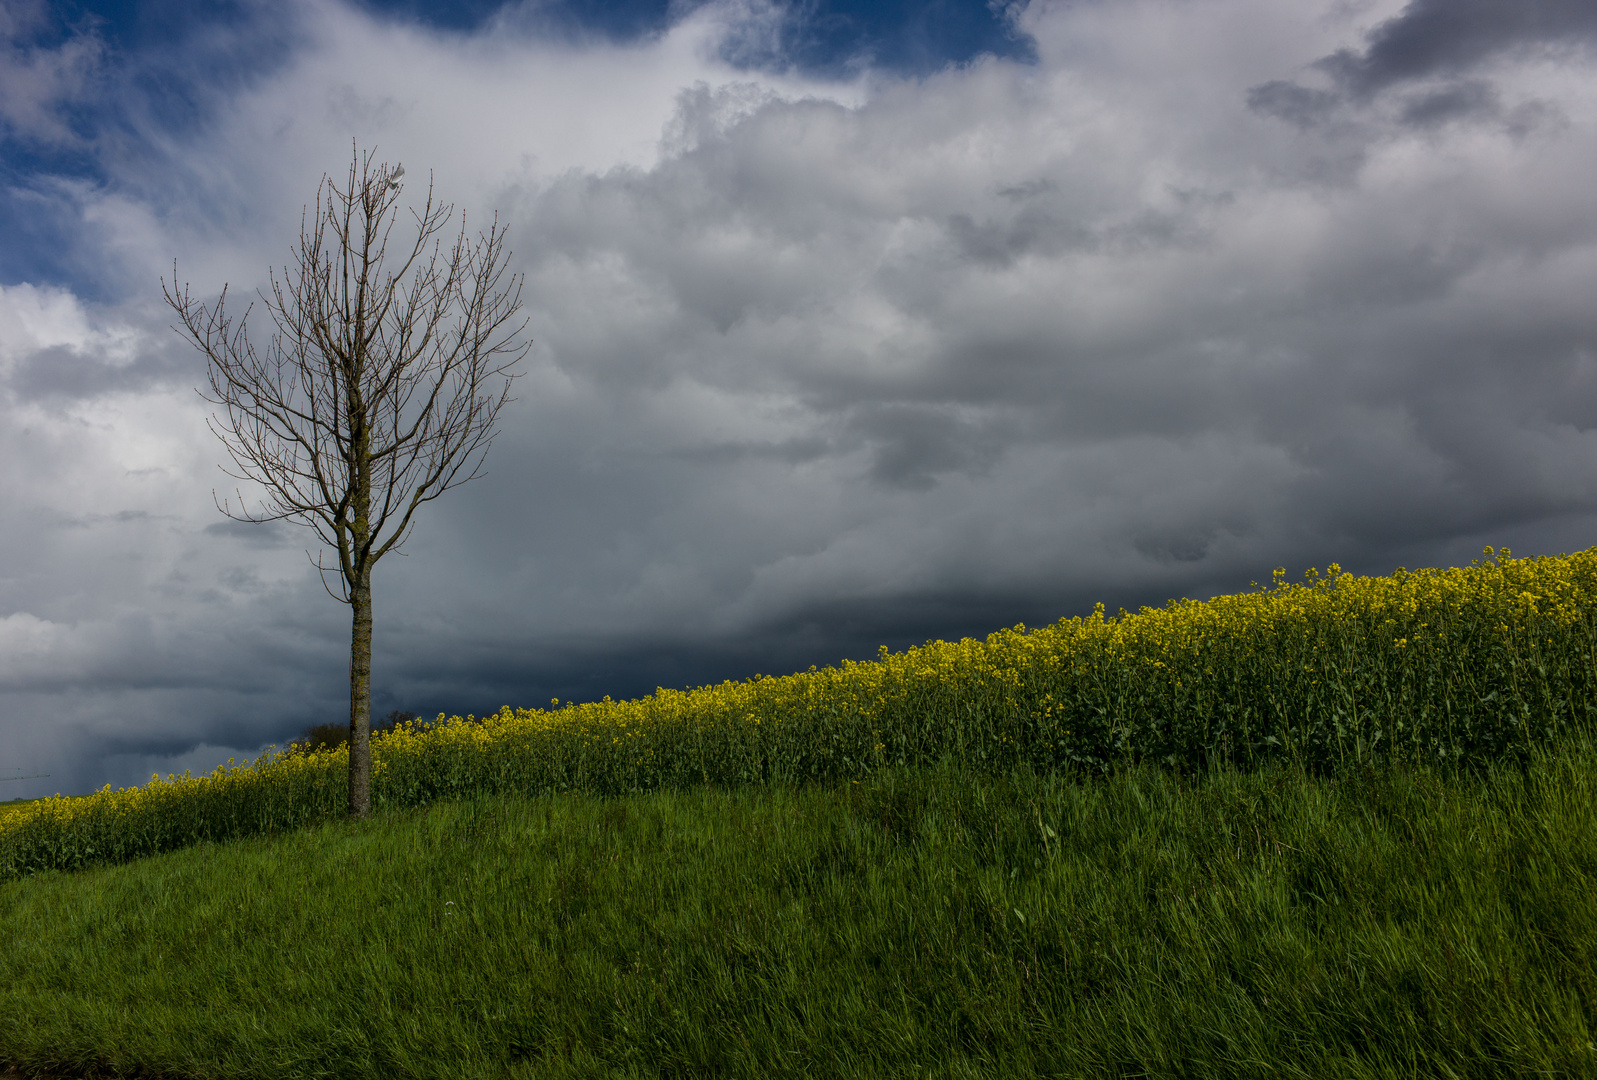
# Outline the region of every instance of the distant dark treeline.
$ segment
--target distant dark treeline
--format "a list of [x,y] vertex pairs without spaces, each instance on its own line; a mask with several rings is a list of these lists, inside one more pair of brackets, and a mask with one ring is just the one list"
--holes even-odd
[[[349,725],[345,722],[320,724],[309,727],[290,746],[307,751],[331,750],[346,746],[350,739]],[[418,719],[418,714],[396,709],[379,720],[373,720],[370,729],[372,734],[390,731],[401,725]]]

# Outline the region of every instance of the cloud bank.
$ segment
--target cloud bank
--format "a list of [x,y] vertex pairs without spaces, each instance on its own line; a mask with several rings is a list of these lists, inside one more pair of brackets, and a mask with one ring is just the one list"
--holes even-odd
[[[405,165],[478,220],[508,222],[535,342],[483,479],[434,504],[405,550],[376,570],[376,707],[466,711],[776,672],[1004,625],[1220,592],[1331,560],[1363,573],[1469,561],[1487,542],[1545,554],[1589,546],[1597,503],[1597,190],[1597,23],[1586,5],[1129,0],[1013,8],[1031,58],[980,57],[914,76],[846,64],[809,74],[771,49],[753,66],[724,46],[781,25],[772,7],[708,5],[636,41],[555,39],[501,20],[471,32],[438,30],[327,2],[301,4],[281,58],[207,102],[204,119],[176,128],[153,108],[126,107],[122,133],[88,135],[102,180],[39,172],[18,184],[64,222],[87,270],[26,274],[0,292],[0,433],[7,514],[0,528],[0,767],[52,773],[0,797],[136,781],[174,762],[206,767],[342,713],[348,613],[324,595],[305,554],[309,531],[228,524],[211,505],[221,451],[204,427],[203,370],[166,328],[156,281],[174,259],[198,292],[245,294],[282,262],[320,173],[344,167],[352,138]],[[42,81],[33,106],[6,106],[14,138],[47,139],[52,88]]]

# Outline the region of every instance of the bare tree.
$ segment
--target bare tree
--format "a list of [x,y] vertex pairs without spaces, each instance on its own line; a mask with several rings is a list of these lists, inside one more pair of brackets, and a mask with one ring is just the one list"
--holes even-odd
[[323,544],[337,553],[338,592],[326,584],[331,566],[314,559],[329,593],[351,607],[349,813],[360,818],[370,814],[370,682],[372,627],[372,570],[378,560],[405,542],[418,506],[480,475],[501,407],[509,400],[512,368],[531,346],[518,344],[521,277],[507,274],[503,231],[496,218],[487,232],[468,242],[463,216],[458,236],[446,250],[439,235],[453,217],[453,205],[435,205],[430,181],[424,207],[412,211],[414,237],[391,262],[388,245],[397,217],[403,167],[378,163],[356,148],[344,188],[325,175],[317,192],[314,220],[304,220],[293,260],[260,296],[276,327],[260,353],[245,332],[251,308],[235,321],[225,310],[226,286],[213,307],[195,301],[174,274],[162,291],[183,324],[178,331],[207,357],[210,393],[200,395],[222,410],[209,421],[237,467],[227,475],[260,485],[266,494],[257,513],[221,500],[217,506],[232,519],[259,522],[291,519],[314,528]]

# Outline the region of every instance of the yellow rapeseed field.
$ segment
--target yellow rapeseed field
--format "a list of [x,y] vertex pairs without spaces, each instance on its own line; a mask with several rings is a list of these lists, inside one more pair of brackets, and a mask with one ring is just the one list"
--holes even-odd
[[[1487,547],[1486,558],[1467,567],[1362,578],[1333,566],[1292,583],[1277,569],[1272,583],[1250,592],[1108,616],[1103,608],[1038,629],[1015,626],[981,640],[941,641],[863,662],[681,691],[662,689],[643,699],[559,705],[405,726],[373,739],[374,805],[391,809],[479,793],[588,791],[607,795],[668,785],[828,781],[952,756],[973,768],[1109,769],[1119,762],[1151,760],[1182,768],[1287,755],[1323,771],[1351,760],[1400,759],[1456,762],[1497,758],[1592,727],[1597,630],[1597,550],[1525,560]],[[344,806],[347,751],[274,753],[245,768],[231,764],[206,777],[155,777],[143,787],[45,800],[0,818],[0,877],[123,859],[195,842],[285,828],[337,816]]]

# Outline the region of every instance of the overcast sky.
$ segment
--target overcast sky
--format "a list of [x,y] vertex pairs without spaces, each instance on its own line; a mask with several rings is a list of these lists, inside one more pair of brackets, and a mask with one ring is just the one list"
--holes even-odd
[[200,297],[251,295],[287,257],[322,174],[347,170],[352,140],[407,168],[406,200],[422,195],[428,173],[474,228],[496,212],[508,229],[534,341],[483,478],[432,503],[404,551],[375,571],[374,711],[477,712],[778,673],[1015,624],[1222,593],[1333,561],[1358,572],[1468,563],[1486,543],[1549,555],[1597,543],[1597,5],[1584,0],[1083,0],[1071,3],[575,0],[366,3],[327,0],[4,2],[0,17],[0,771],[0,799],[84,791],[251,756],[315,723],[347,719],[349,609],[328,598],[307,558],[309,529],[229,523],[213,505],[224,451],[205,426],[204,361],[172,331],[159,280],[174,267]]

